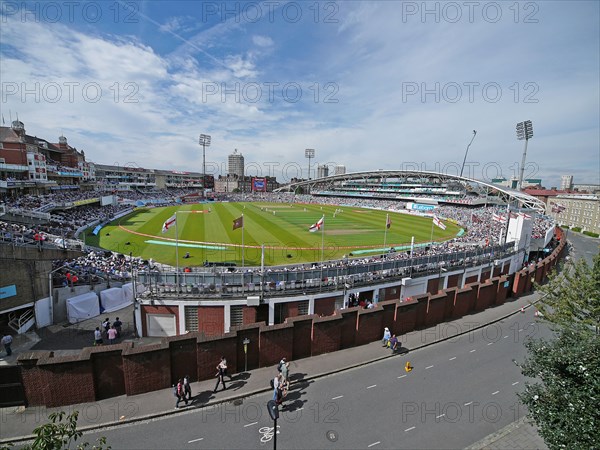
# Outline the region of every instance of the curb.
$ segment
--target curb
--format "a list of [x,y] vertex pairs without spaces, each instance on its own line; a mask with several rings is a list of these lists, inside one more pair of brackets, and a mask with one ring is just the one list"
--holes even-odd
[[[205,404],[178,410],[170,410],[149,414],[120,421],[114,421],[101,424],[78,427],[78,430],[84,432],[98,430],[122,425],[135,423],[173,415],[180,413],[223,404],[263,393],[270,392],[272,389],[268,387],[264,389],[258,389],[218,400],[215,400]],[[326,372],[318,373],[290,383],[292,385],[302,381],[316,380],[321,378],[357,368],[377,362],[393,357],[407,354],[463,335],[501,321],[521,312],[521,308],[490,321],[451,336],[447,336],[428,343],[423,344],[403,352],[397,353],[393,353]],[[0,439],[0,443],[22,443],[34,439],[33,435],[27,436],[19,436],[6,440]],[[523,307],[523,309],[528,309],[540,301],[540,298]]]

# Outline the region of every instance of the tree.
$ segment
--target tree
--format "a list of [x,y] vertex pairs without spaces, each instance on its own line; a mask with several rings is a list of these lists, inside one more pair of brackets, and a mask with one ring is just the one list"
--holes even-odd
[[548,284],[539,288],[543,294],[540,307],[544,320],[550,323],[556,334],[552,340],[534,340],[527,342],[528,356],[522,367],[522,374],[537,380],[532,383],[526,383],[525,391],[518,396],[528,409],[528,416],[535,422],[544,441],[552,449],[556,448],[583,449],[596,448],[600,440],[600,346],[600,336],[597,332],[600,314],[600,256],[596,256],[591,267],[582,259],[574,264],[569,264],[561,274],[551,276]]
[[574,323],[580,323],[596,329],[600,326],[600,253],[594,257],[592,266],[588,265],[583,257],[576,263],[567,264],[564,271],[552,274],[549,278],[547,285],[537,286],[543,297],[539,308],[547,321],[562,326],[570,326]]
[[[49,414],[49,422],[34,429],[33,434],[35,435],[34,442],[21,448],[28,450],[61,450],[65,448],[71,448],[74,442],[82,436],[83,432],[77,430],[78,410],[69,415],[62,411]],[[96,450],[110,450],[111,446],[106,446],[106,437],[97,438],[97,444],[90,447],[90,443],[86,442],[79,443],[75,448],[79,450],[87,449]]]

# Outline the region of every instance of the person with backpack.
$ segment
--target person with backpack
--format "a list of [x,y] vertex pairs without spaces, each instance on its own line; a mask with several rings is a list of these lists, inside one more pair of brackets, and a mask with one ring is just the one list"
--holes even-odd
[[179,403],[183,400],[184,402],[187,407],[188,401],[185,397],[185,391],[182,379],[179,379],[177,384],[174,389],[174,394],[177,399],[175,407],[177,410],[179,407]]

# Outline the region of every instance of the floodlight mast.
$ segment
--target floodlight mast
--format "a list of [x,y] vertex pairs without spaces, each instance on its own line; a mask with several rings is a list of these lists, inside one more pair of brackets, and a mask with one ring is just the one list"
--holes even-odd
[[527,150],[528,140],[533,137],[533,129],[532,122],[529,120],[523,122],[517,123],[516,128],[517,140],[525,140],[525,145],[520,169],[520,173],[518,183],[518,190],[522,190],[522,185],[523,181]]
[[206,174],[205,153],[205,149],[211,145],[211,136],[209,135],[204,134],[200,134],[199,139],[199,145],[201,145],[203,149],[203,176],[202,187],[204,192],[206,189],[205,184],[206,186]]
[[465,164],[466,164],[466,160],[469,148],[471,145],[476,135],[476,130],[473,130],[473,135],[471,140],[466,149],[466,150],[463,162],[461,169],[460,176],[461,177],[463,176],[463,172]]

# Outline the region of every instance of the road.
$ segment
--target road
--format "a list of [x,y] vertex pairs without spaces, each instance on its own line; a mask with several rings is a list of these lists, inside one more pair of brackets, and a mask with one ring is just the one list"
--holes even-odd
[[[514,360],[523,362],[526,352],[523,342],[529,337],[550,336],[548,329],[535,321],[532,310],[451,340],[400,356],[316,380],[300,381],[293,386],[279,421],[278,447],[287,448],[464,448],[523,416],[516,394],[523,388],[525,380]],[[273,444],[264,428],[272,428],[273,424],[265,409],[270,393],[247,398],[241,405],[226,404],[187,412],[168,417],[100,431],[85,435],[89,442],[99,436],[106,436],[112,448],[224,448],[237,449],[269,447]],[[413,371],[406,373],[403,366],[408,359],[414,367]]]

